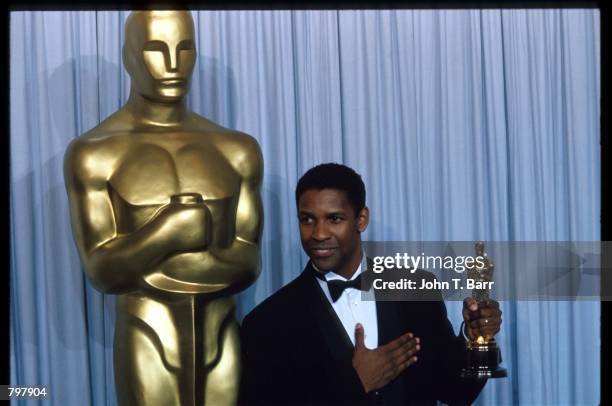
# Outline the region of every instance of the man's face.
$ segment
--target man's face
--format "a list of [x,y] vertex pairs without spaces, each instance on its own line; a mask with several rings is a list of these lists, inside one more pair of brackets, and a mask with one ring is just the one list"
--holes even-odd
[[361,256],[361,238],[360,233],[364,231],[368,223],[368,209],[364,208],[357,216],[348,200],[345,192],[333,189],[325,189],[321,190],[309,190],[302,194],[298,203],[298,213],[301,241],[303,248],[315,266],[322,271],[333,271],[344,276],[350,276],[359,264]]
[[124,47],[124,63],[131,77],[133,86],[138,93],[151,100],[161,102],[170,102],[180,99],[187,93],[189,86],[189,80],[195,64],[196,56],[193,22],[189,13],[182,11],[153,11],[149,12],[138,12],[128,24],[126,30],[126,43]]

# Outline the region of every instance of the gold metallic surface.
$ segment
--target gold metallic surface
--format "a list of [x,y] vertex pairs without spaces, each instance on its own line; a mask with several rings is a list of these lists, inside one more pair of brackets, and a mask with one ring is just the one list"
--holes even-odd
[[185,98],[196,59],[194,28],[191,13],[184,11],[143,11],[131,13],[126,23],[123,61],[132,81],[131,93],[127,103],[99,125],[73,141],[65,153],[64,172],[70,205],[72,228],[82,263],[92,284],[100,291],[118,295],[114,346],[115,376],[118,401],[122,405],[231,405],[236,403],[240,372],[239,343],[232,294],[244,289],[256,279],[260,271],[260,241],[263,217],[260,193],[263,163],[259,144],[249,135],[224,128],[188,110]]
[[[480,284],[480,282],[490,282],[492,278],[492,273],[494,269],[495,265],[485,253],[485,246],[483,241],[477,241],[475,244],[476,257],[483,258],[483,267],[475,267],[469,270],[468,271],[468,277],[474,280],[474,282],[478,282],[480,286],[488,286],[486,285]],[[489,299],[489,289],[472,289],[472,297],[478,302],[484,301]],[[472,340],[471,345],[476,345],[485,344],[489,341],[486,337],[479,336]]]
[[[461,376],[465,378],[475,379],[496,378],[502,378],[507,376],[507,370],[500,367],[501,359],[501,351],[494,338],[481,335],[466,342],[467,358],[467,366],[461,370]],[[476,257],[483,258],[483,266],[472,268],[468,270],[468,277],[474,280],[479,286],[491,286],[488,284],[481,284],[481,282],[491,282],[495,263],[488,257],[485,251],[485,246],[483,241],[477,241],[475,244]],[[472,297],[479,302],[490,299],[490,294],[489,289],[472,289]]]
[[[484,242],[478,240],[475,244],[476,257],[480,257],[483,258],[483,266],[471,268],[468,272],[468,277],[472,279],[476,282],[490,282],[492,279],[492,275],[495,265],[486,254],[485,251]],[[489,289],[472,289],[472,297],[479,302],[489,299]],[[477,284],[480,286],[490,286],[487,284]]]

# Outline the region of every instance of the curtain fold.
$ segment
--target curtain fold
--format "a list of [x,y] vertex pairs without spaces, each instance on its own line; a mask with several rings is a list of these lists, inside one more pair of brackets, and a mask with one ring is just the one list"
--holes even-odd
[[[193,11],[198,57],[188,101],[192,110],[225,126],[253,135],[262,146],[265,172],[262,193],[266,221],[262,241],[262,274],[255,284],[237,297],[239,317],[299,274],[306,261],[300,244],[293,188],[301,174],[318,163],[333,161],[350,165],[365,178],[371,221],[364,240],[599,240],[600,236],[600,47],[598,10],[546,10]],[[84,276],[72,236],[62,170],[64,149],[72,139],[90,129],[121,107],[128,97],[131,82],[120,61],[127,11],[95,12],[14,12],[10,13],[11,281],[11,384],[47,384],[52,405],[116,405],[112,360],[115,298],[95,291]],[[504,323],[498,339],[510,377],[488,382],[476,404],[595,404],[599,402],[599,302],[502,302]],[[457,330],[460,320],[461,303],[448,302],[449,316]]]

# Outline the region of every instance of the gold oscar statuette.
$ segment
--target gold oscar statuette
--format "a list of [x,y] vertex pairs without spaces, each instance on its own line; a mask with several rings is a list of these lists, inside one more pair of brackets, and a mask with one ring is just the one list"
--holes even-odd
[[227,406],[236,404],[241,370],[239,337],[233,295],[251,285],[260,274],[260,242],[263,218],[260,190],[263,173],[263,161],[258,142],[249,135],[223,127],[189,110],[186,99],[197,55],[193,20],[189,11],[135,11],[127,17],[122,53],[124,65],[131,78],[131,92],[126,104],[94,128],[72,141],[64,155],[64,171],[73,233],[83,267],[91,284],[102,293],[117,295],[115,333],[113,346],[115,385],[119,404],[123,406],[152,405],[196,405]]
[[[467,365],[461,372],[461,376],[465,378],[479,379],[490,378],[499,378],[506,377],[507,373],[506,369],[500,367],[501,359],[501,352],[494,338],[479,336],[474,339],[470,340],[466,343],[467,351]],[[475,267],[468,271],[468,277],[476,282],[476,286],[490,286],[489,284],[477,283],[478,282],[491,282],[493,270],[495,265],[487,256],[484,249],[484,242],[480,241],[475,243],[476,257],[482,257],[484,264],[481,268]],[[472,290],[472,297],[478,302],[484,301],[489,299],[489,290],[476,288]]]

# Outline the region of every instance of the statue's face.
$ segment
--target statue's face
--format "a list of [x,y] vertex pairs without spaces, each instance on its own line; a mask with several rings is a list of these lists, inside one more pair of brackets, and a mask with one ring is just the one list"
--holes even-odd
[[193,21],[188,11],[141,11],[132,13],[127,19],[125,32],[126,36],[123,51],[124,64],[132,80],[132,86],[136,92],[149,99],[160,102],[172,102],[180,99],[187,93],[196,58]]

